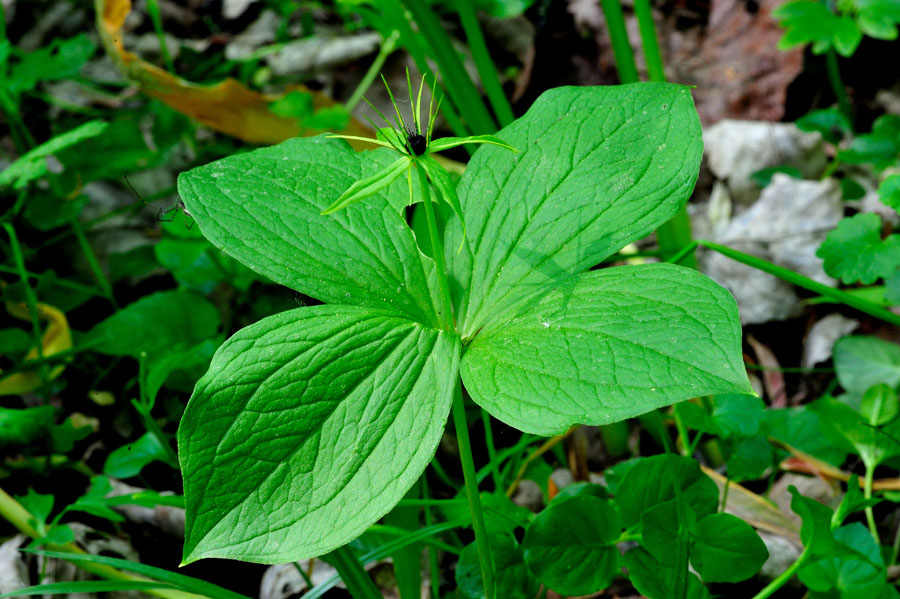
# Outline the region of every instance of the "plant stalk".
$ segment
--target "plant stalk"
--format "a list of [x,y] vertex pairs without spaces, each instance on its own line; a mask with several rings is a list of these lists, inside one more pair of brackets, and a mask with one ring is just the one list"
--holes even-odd
[[638,75],[631,46],[627,35],[622,8],[620,0],[601,0],[601,6],[610,36],[614,58],[620,82],[624,84],[638,82]]
[[399,30],[394,30],[383,42],[376,57],[350,97],[345,104],[345,108],[349,114],[356,106],[373,83],[381,70],[388,56],[393,53],[397,46],[400,35]]
[[649,0],[634,0],[634,9],[638,22],[642,45],[648,73],[649,81],[664,82],[665,78],[662,59],[653,21],[651,7]]
[[[495,599],[493,563],[478,489],[478,481],[469,437],[461,386],[459,379],[453,393],[452,414],[458,442],[466,492],[475,535],[486,599]],[[416,167],[422,192],[425,214],[436,267],[443,309],[442,319],[445,330],[453,331],[452,302],[447,279],[442,240],[438,234],[436,220],[428,186],[427,177],[423,167],[417,162]]]
[[[876,543],[880,546],[881,542],[874,518],[873,507],[869,504],[864,510],[868,527]],[[867,463],[866,465],[864,479],[864,498],[868,500],[872,498],[873,477],[875,468]]]
[[511,107],[505,95],[494,64],[489,53],[474,9],[471,0],[456,0],[456,6],[469,47],[483,86],[501,128],[511,123],[515,118]]
[[841,111],[852,123],[852,109],[840,73],[837,55],[833,48],[829,48],[826,53],[826,66],[829,82],[838,102]]
[[433,258],[436,266],[438,282],[442,305],[440,318],[444,330],[450,331],[454,330],[454,323],[452,303],[447,276],[446,265],[442,241],[439,236],[435,214],[431,199],[427,178],[424,168],[416,160],[416,169],[418,174],[423,200],[423,208],[425,212],[427,226],[432,247]]
[[478,484],[467,426],[467,422],[461,387],[461,383],[458,382],[454,392],[452,408],[452,414],[458,442],[467,498],[469,503],[484,587],[486,599],[496,599],[496,593],[493,562],[488,537],[478,490]]
[[796,561],[752,598],[753,599],[766,599],[772,595],[785,584],[789,581],[794,574],[805,562],[809,556],[809,546],[806,546]]
[[328,561],[332,563],[354,599],[383,599],[383,595],[378,590],[368,573],[349,547],[345,545],[336,549],[328,554]]

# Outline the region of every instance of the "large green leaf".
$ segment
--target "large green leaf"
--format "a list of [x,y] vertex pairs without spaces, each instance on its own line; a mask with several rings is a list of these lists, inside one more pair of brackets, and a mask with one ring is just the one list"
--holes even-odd
[[627,244],[646,235],[675,214],[689,197],[697,177],[702,151],[699,120],[687,87],[647,83],[612,87],[564,87],[546,91],[522,117],[496,134],[519,153],[486,144],[473,156],[457,189],[466,221],[467,246],[457,255],[463,233],[456,218],[448,228],[445,249],[460,297],[466,288],[469,296],[460,298],[457,315],[463,339],[471,337],[486,323],[499,320],[510,306],[558,279],[588,269]]
[[433,262],[418,251],[414,237],[400,211],[408,200],[408,186],[404,178],[391,188],[333,214],[321,214],[354,183],[371,175],[395,161],[396,153],[386,150],[356,153],[343,141],[321,137],[291,139],[279,145],[227,158],[182,174],[177,181],[180,195],[205,236],[218,247],[263,276],[325,302],[388,309],[426,324],[435,324],[436,286]]
[[501,321],[494,321],[477,335],[464,353],[461,369],[466,387],[473,399],[497,418],[525,432],[548,435],[560,433],[575,423],[598,425],[619,421],[680,400],[708,394],[751,392],[741,360],[741,336],[735,302],[728,292],[698,272],[666,264],[616,267],[582,274],[560,282],[541,298]]
[[228,557],[263,563],[280,563],[320,555],[348,542],[393,507],[417,479],[433,456],[447,417],[458,369],[459,341],[456,335],[432,329],[384,310],[346,306],[319,306],[280,313],[239,331],[219,349],[207,374],[200,380],[189,403],[178,433],[187,515],[185,562],[207,557]]

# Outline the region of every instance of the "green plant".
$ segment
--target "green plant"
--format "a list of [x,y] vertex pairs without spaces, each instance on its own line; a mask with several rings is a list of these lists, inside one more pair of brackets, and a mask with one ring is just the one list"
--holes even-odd
[[192,396],[178,432],[187,512],[185,562],[207,557],[227,557],[270,563],[323,554],[355,538],[396,504],[430,462],[452,404],[486,592],[493,597],[492,569],[464,418],[461,382],[472,399],[495,417],[521,430],[544,435],[561,433],[575,423],[607,424],[701,394],[749,391],[740,356],[740,335],[734,299],[696,271],[663,264],[588,271],[622,246],[649,233],[681,208],[694,186],[701,152],[699,123],[687,89],[662,83],[603,88],[561,88],[545,93],[525,115],[497,135],[520,152],[489,145],[476,152],[456,190],[466,226],[454,215],[442,237],[435,226],[428,182],[415,151],[407,156],[417,170],[434,260],[423,254],[401,213],[409,196],[408,184],[397,182],[331,215],[320,214],[353,185],[397,161],[389,149],[355,153],[344,142],[322,138],[299,139],[225,159],[180,175],[178,191],[207,239],[260,274],[326,303],[271,316],[237,333],[220,348]]

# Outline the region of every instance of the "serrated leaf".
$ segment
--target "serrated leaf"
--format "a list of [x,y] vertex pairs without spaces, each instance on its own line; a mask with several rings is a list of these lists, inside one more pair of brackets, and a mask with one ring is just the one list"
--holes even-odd
[[824,269],[828,275],[840,279],[847,284],[858,282],[868,285],[881,278],[888,278],[900,264],[900,235],[893,234],[884,239],[881,238],[881,217],[873,213],[862,213],[842,219],[834,230],[830,232],[815,254],[824,260]]
[[883,383],[895,388],[900,386],[900,345],[876,337],[864,336],[846,336],[837,341],[833,349],[833,357],[837,378],[843,388],[849,392],[862,394],[871,387]]
[[848,17],[839,16],[831,12],[826,5],[806,0],[799,0],[782,4],[772,11],[772,15],[786,31],[778,45],[779,49],[786,50],[799,45],[813,43],[813,53],[820,54],[832,47],[843,56],[851,56],[861,40],[862,34],[855,22]]
[[618,574],[618,563],[619,552],[615,542],[621,534],[621,521],[613,503],[590,495],[580,495],[554,501],[529,524],[522,544],[526,564],[541,582],[558,593],[565,595],[587,595],[606,588]]
[[465,351],[461,368],[464,384],[474,400],[498,419],[525,432],[547,435],[561,433],[574,424],[608,424],[678,401],[707,394],[750,392],[740,354],[741,335],[734,301],[728,292],[695,271],[664,264],[616,267],[587,273],[559,282],[552,290],[508,318],[492,323],[479,333]]
[[698,521],[694,529],[690,555],[691,563],[699,574],[704,582],[738,582],[748,579],[758,572],[770,554],[764,543],[750,525],[733,515],[724,513],[710,515]]
[[350,306],[315,306],[274,315],[238,332],[217,351],[208,373],[199,381],[178,431],[180,458],[184,475],[187,518],[185,562],[207,557],[230,557],[262,563],[280,563],[320,555],[350,541],[397,503],[430,462],[442,433],[457,376],[459,338],[382,311]]
[[900,174],[894,174],[887,177],[879,184],[878,191],[879,200],[887,206],[895,210],[900,211]]
[[520,151],[516,154],[504,148],[488,145],[480,148],[469,163],[457,189],[465,218],[470,245],[457,255],[463,232],[455,219],[448,224],[444,248],[459,295],[457,317],[463,339],[470,338],[487,323],[501,321],[513,305],[558,280],[586,270],[629,243],[644,236],[674,215],[686,201],[696,181],[702,151],[699,120],[688,89],[677,85],[645,83],[611,87],[565,87],[545,91],[524,116],[497,133],[497,137]]
[[274,281],[326,302],[391,310],[425,324],[436,325],[437,290],[432,261],[419,253],[414,237],[401,214],[408,201],[408,186],[405,181],[395,182],[398,188],[374,195],[368,201],[354,204],[332,215],[320,214],[357,180],[370,176],[396,160],[396,153],[386,149],[356,153],[345,142],[321,137],[293,139],[278,145],[230,157],[180,175],[178,191],[205,236],[218,247],[258,273]]

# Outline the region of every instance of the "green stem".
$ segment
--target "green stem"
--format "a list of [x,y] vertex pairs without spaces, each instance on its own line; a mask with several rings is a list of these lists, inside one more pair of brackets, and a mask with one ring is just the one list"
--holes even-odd
[[767,273],[771,274],[788,282],[839,302],[894,325],[900,325],[900,316],[873,303],[849,293],[824,285],[797,273],[751,255],[708,241],[700,240],[693,243],[689,248],[685,248],[685,252],[691,251],[699,245],[715,251],[737,261]]
[[634,0],[634,9],[638,22],[646,64],[650,81],[664,82],[665,78],[662,59],[653,21],[651,8],[649,0]]
[[349,113],[356,106],[373,83],[381,71],[384,64],[388,56],[393,53],[397,46],[400,35],[399,30],[394,30],[383,42],[378,54],[350,97],[345,104],[345,108]]
[[88,264],[104,295],[114,308],[118,309],[118,305],[113,293],[111,285],[103,272],[102,268],[95,254],[86,237],[81,223],[76,220],[71,222],[71,225],[75,236],[80,248],[86,259]]
[[160,48],[161,56],[166,67],[171,73],[175,73],[175,68],[167,46],[163,27],[161,14],[157,0],[147,0],[146,6],[155,30]]
[[[690,219],[685,206],[676,215],[657,229],[657,240],[662,258],[674,264],[678,264],[690,268],[697,269],[698,265],[695,256],[689,252],[681,254],[686,248],[690,248],[693,242],[690,221]],[[677,259],[668,259],[669,256],[681,256]]]
[[[400,32],[404,47],[413,58],[420,73],[427,73],[431,70],[428,63],[423,39],[416,33],[412,29],[400,0],[380,0],[379,7],[383,12],[388,21]],[[473,134],[462,121],[458,115],[458,109],[454,107],[456,99],[451,94],[446,94],[441,105],[441,112],[447,121],[447,123],[456,136],[464,137]],[[468,144],[463,146],[470,154],[474,153],[475,145]]]
[[383,599],[383,595],[378,590],[368,573],[349,547],[345,545],[334,550],[327,555],[328,560],[335,568],[354,599]]
[[691,444],[690,443],[688,432],[681,418],[677,409],[673,410],[673,414],[678,434],[681,447],[681,454],[686,457],[690,457],[691,453],[689,453]]
[[431,50],[431,54],[436,62],[443,77],[447,91],[455,99],[454,104],[464,113],[467,123],[473,134],[492,134],[498,129],[479,93],[465,69],[444,29],[428,4],[418,0],[403,0],[404,4],[412,15],[419,29],[420,38]]
[[690,547],[689,544],[689,534],[684,501],[682,497],[679,481],[673,480],[673,489],[675,497],[678,526],[678,535],[675,556],[675,572],[674,599],[686,599],[687,595],[688,579],[688,568]]
[[485,432],[485,438],[495,490],[500,491],[503,489],[500,475],[496,449],[494,442],[493,434],[491,424],[491,417],[485,410],[481,410],[482,420]]
[[312,589],[314,585],[312,581],[309,576],[297,562],[292,562],[295,568],[304,580],[308,588]]
[[621,4],[619,0],[601,0],[601,7],[605,17],[610,36],[615,61],[620,81],[624,84],[638,82],[638,75],[631,46],[628,38]]
[[829,82],[834,92],[841,111],[852,121],[852,109],[840,73],[837,55],[833,48],[829,48],[826,53],[826,66]]
[[[457,381],[453,396],[452,413],[458,442],[467,498],[469,504],[481,567],[486,599],[494,599],[495,595],[492,558],[478,490],[478,481],[470,443],[461,387],[461,383]],[[417,162],[416,167],[422,192],[423,202],[430,239],[432,245],[443,309],[442,322],[446,330],[453,330],[452,302],[447,279],[442,240],[439,237],[426,174],[423,167]]]
[[[437,551],[435,547],[428,545],[427,548],[429,567],[431,594],[434,599],[438,599],[440,595],[439,565]],[[423,504],[424,519],[426,527],[430,527],[433,523],[431,507],[428,503]],[[432,500],[429,499],[429,490],[427,481],[427,477],[423,475],[421,478],[422,493],[423,501],[427,502]]]
[[486,94],[501,127],[509,125],[515,118],[511,107],[502,88],[496,69],[488,51],[475,11],[470,0],[456,0],[456,5],[462,26],[466,36],[470,50]]
[[433,252],[433,258],[436,266],[439,290],[442,304],[440,316],[443,328],[448,331],[453,330],[454,324],[451,295],[449,289],[443,245],[438,232],[436,219],[431,199],[426,171],[416,160],[416,169],[418,174],[423,200],[423,208],[425,212],[427,226]]
[[805,546],[801,554],[796,561],[752,598],[753,599],[766,599],[772,595],[785,584],[787,583],[794,574],[805,562],[809,556],[809,546]]
[[721,512],[725,512],[727,504],[727,502],[730,486],[730,479],[726,478],[725,480],[722,497],[721,503],[719,511]]
[[[875,468],[867,463],[865,468],[864,483],[864,499],[871,499],[872,495],[873,477]],[[876,543],[880,546],[881,543],[874,518],[873,508],[869,504],[864,510],[869,529]]]
[[452,408],[452,415],[456,432],[463,472],[467,497],[472,518],[486,599],[494,599],[496,595],[493,562],[479,494],[476,474],[468,432],[468,428],[460,383],[457,383],[454,393]]
[[895,533],[895,537],[893,542],[891,551],[890,560],[887,566],[894,566],[897,562],[898,554],[900,554],[900,526],[899,524],[897,530]]

